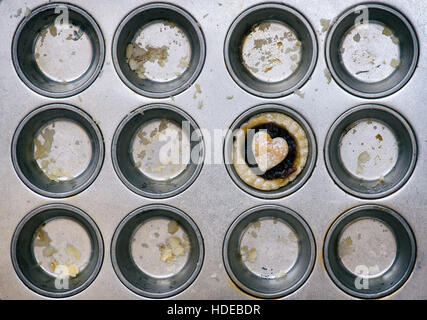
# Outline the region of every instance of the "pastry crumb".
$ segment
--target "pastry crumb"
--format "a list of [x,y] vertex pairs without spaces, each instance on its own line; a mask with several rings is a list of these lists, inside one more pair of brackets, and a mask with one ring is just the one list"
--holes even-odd
[[216,273],[212,273],[214,274],[211,274],[210,278],[212,279],[216,279],[214,280],[219,281],[218,275]]
[[398,59],[392,59],[390,63],[390,66],[394,68],[395,68],[399,67],[400,63],[400,60]]
[[360,153],[358,157],[356,173],[359,174],[360,174],[363,172],[364,168],[364,164],[370,160],[370,156],[368,152],[367,151],[363,151],[365,152]]
[[330,84],[332,80],[332,76],[329,70],[327,68],[324,70],[324,74],[327,80],[327,83]]
[[339,256],[342,258],[347,255],[352,253],[354,250],[352,246],[353,244],[353,242],[350,236],[348,236],[340,241],[338,247]]
[[79,260],[81,256],[81,252],[71,244],[67,244],[66,249],[67,254],[71,255],[72,256],[77,260]]
[[256,248],[252,248],[248,250],[246,246],[246,250],[243,250],[244,246],[241,250],[243,251],[245,258],[244,262],[248,262],[253,263],[257,260],[257,252]]
[[359,42],[361,38],[360,34],[358,33],[357,33],[353,36],[353,40],[356,42]]
[[160,258],[163,262],[167,263],[175,260],[177,256],[182,256],[185,254],[185,250],[184,245],[180,238],[174,236],[174,237],[167,238],[166,243],[162,244],[159,245],[160,254]]
[[301,98],[304,99],[305,93],[304,93],[300,90],[298,89],[294,91],[294,95],[295,94]]
[[177,222],[173,220],[171,220],[168,224],[168,233],[173,234],[175,234],[178,230],[179,227]]

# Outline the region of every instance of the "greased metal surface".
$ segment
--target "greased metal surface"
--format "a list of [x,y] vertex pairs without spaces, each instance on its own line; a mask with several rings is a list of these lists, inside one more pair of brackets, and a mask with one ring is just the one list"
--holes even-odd
[[[193,41],[202,41],[192,49],[199,49],[196,62],[189,61],[184,90],[177,81],[174,86],[152,85],[148,89],[156,93],[149,98],[132,86],[152,81],[133,78],[129,86],[123,80],[129,73],[118,73],[114,63],[115,35],[120,25],[133,11],[149,2],[133,1],[68,1],[84,11],[85,15],[74,15],[81,24],[90,23],[83,34],[72,28],[74,38],[80,41],[81,51],[64,58],[60,46],[39,52],[39,58],[52,56],[66,66],[62,69],[39,59],[39,68],[48,75],[61,71],[57,79],[47,81],[26,61],[25,46],[13,45],[20,23],[30,18],[35,9],[49,3],[36,0],[20,1],[2,0],[0,4],[0,71],[0,178],[0,299],[46,299],[42,289],[37,293],[26,286],[14,268],[14,232],[29,212],[47,204],[70,205],[87,214],[100,233],[95,239],[103,242],[103,260],[98,274],[68,299],[146,299],[123,284],[114,270],[111,247],[116,229],[127,216],[141,207],[151,204],[173,206],[188,216],[197,228],[197,243],[202,245],[195,274],[187,277],[193,282],[182,285],[169,299],[253,299],[257,290],[243,290],[236,286],[227,272],[223,244],[230,227],[242,213],[262,205],[277,205],[288,208],[304,220],[313,236],[315,251],[314,264],[304,282],[292,287],[285,299],[335,299],[374,298],[376,293],[364,295],[346,289],[353,278],[330,273],[354,263],[356,251],[344,256],[348,245],[355,245],[358,235],[351,227],[357,225],[342,226],[349,213],[384,207],[408,225],[384,221],[383,230],[394,233],[395,243],[388,237],[379,238],[379,243],[388,245],[399,269],[390,275],[404,274],[404,284],[394,291],[393,283],[385,288],[379,282],[380,291],[387,293],[385,299],[427,299],[426,279],[427,225],[427,150],[427,114],[425,110],[427,71],[427,6],[423,1],[397,0],[376,2],[396,9],[405,17],[414,31],[401,31],[412,38],[403,42],[400,58],[405,64],[406,74],[395,73],[391,82],[377,87],[377,91],[371,96],[360,80],[376,81],[389,75],[391,68],[368,77],[366,70],[357,70],[348,54],[339,73],[327,69],[336,66],[337,47],[331,53],[327,46],[328,31],[340,31],[339,24],[341,15],[363,3],[355,1],[315,0],[279,2],[300,13],[313,29],[317,60],[311,72],[311,58],[306,62],[309,78],[292,82],[300,85],[295,92],[282,97],[258,94],[264,90],[261,84],[253,95],[234,80],[227,67],[227,60],[224,54],[229,27],[246,9],[266,2],[247,0],[223,1],[171,1],[167,2],[182,9],[194,19],[198,28]],[[263,104],[277,104],[286,106],[301,115],[314,133],[317,152],[313,171],[303,185],[283,198],[267,199],[250,195],[234,183],[223,162],[224,145],[212,143],[215,131],[228,129],[239,116],[251,108]],[[113,139],[123,119],[141,106],[157,104],[170,104],[186,113],[202,131],[205,148],[203,166],[194,181],[177,194],[161,199],[139,195],[124,184],[115,171],[112,158]],[[25,117],[38,108],[54,104],[72,105],[90,116],[102,134],[104,155],[101,169],[95,179],[75,195],[57,198],[35,192],[20,179],[13,162],[13,142],[16,131]],[[332,161],[326,161],[328,133],[338,118],[350,109],[362,105],[383,106],[402,116],[406,124],[398,128],[387,118],[375,118],[400,139],[411,144],[409,155],[398,155],[398,169],[407,180],[405,184],[393,183],[384,193],[380,189],[374,196],[363,197],[365,189],[354,192],[354,184],[341,174],[330,177]],[[331,248],[343,253],[341,264],[324,263],[324,254]],[[325,246],[325,240],[337,239],[336,230],[343,228],[344,247],[337,243]],[[389,47],[391,67],[399,66],[393,47]],[[352,31],[341,45],[346,45],[347,38],[356,37],[350,49],[358,50],[357,35]],[[356,72],[358,81],[346,82],[347,72]],[[384,256],[379,263],[380,267],[389,266],[391,259]],[[407,139],[398,133],[407,128],[406,121],[411,133]],[[374,139],[368,130],[357,139]],[[47,46],[51,35],[60,30],[52,30],[44,39]],[[361,168],[367,167],[368,159],[361,157]],[[381,215],[376,213],[366,217],[380,219]],[[362,249],[370,249],[366,242],[361,242]],[[388,16],[379,14],[385,24]],[[66,61],[77,65],[73,70]],[[403,257],[399,252],[403,247],[406,253]],[[399,23],[393,19],[390,28]],[[176,95],[163,97],[169,91]],[[357,220],[360,227],[365,220]],[[264,243],[260,248],[270,248]]]

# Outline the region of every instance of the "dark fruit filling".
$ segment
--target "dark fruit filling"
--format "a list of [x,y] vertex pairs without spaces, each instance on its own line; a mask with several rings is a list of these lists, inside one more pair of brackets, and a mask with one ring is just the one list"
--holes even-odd
[[[266,180],[272,180],[281,178],[281,179],[285,178],[297,170],[294,164],[296,156],[297,147],[295,139],[289,134],[287,130],[273,123],[266,123],[249,129],[255,134],[261,130],[266,130],[272,139],[279,137],[285,139],[288,145],[288,153],[285,159],[280,163],[274,167],[266,171],[265,173],[258,175]],[[256,162],[251,148],[252,144],[253,134],[250,138],[246,133],[245,156],[245,160],[250,168],[257,168],[258,166]]]

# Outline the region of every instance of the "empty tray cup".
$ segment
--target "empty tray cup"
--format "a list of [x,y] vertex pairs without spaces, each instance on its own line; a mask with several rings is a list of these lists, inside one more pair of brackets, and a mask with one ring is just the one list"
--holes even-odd
[[74,95],[82,91],[92,84],[98,75],[102,67],[105,53],[104,40],[100,29],[92,17],[83,10],[73,5],[62,3],[53,3],[36,8],[27,16],[20,23],[13,39],[12,52],[13,63],[19,76],[29,88],[40,94],[54,98],[62,98]]
[[251,295],[262,298],[279,298],[290,294],[299,288],[308,278],[315,262],[316,248],[312,233],[308,225],[300,216],[290,209],[275,205],[262,205],[251,209],[240,215],[232,224],[226,234],[223,246],[223,254],[224,264],[230,277],[239,288]]
[[117,275],[124,285],[137,294],[150,298],[164,298],[176,295],[186,289],[196,278],[202,266],[204,255],[203,239],[195,223],[184,213],[176,208],[164,205],[149,205],[137,209],[130,213],[118,226],[113,237],[111,249],[111,255],[114,269]]
[[33,210],[18,224],[12,239],[11,246],[12,262],[16,272],[25,285],[35,292],[44,296],[55,298],[65,298],[76,294],[87,288],[95,279],[101,267],[104,253],[102,236],[95,223],[88,215],[78,208],[64,204],[48,204]]

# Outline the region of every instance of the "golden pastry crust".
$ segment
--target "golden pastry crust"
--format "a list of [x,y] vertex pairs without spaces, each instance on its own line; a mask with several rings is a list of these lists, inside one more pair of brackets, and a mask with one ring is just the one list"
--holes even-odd
[[[284,186],[295,179],[305,166],[308,157],[309,147],[309,143],[304,130],[295,120],[284,114],[276,112],[267,112],[253,116],[245,123],[241,125],[240,129],[236,132],[233,147],[233,164],[237,174],[247,184],[259,190],[268,191],[276,190]],[[266,123],[272,123],[287,130],[289,134],[293,137],[297,145],[296,152],[296,157],[294,163],[296,171],[284,178],[269,180],[255,174],[253,170],[248,165],[245,160],[245,155],[244,151],[246,140],[246,132],[250,129]]]

